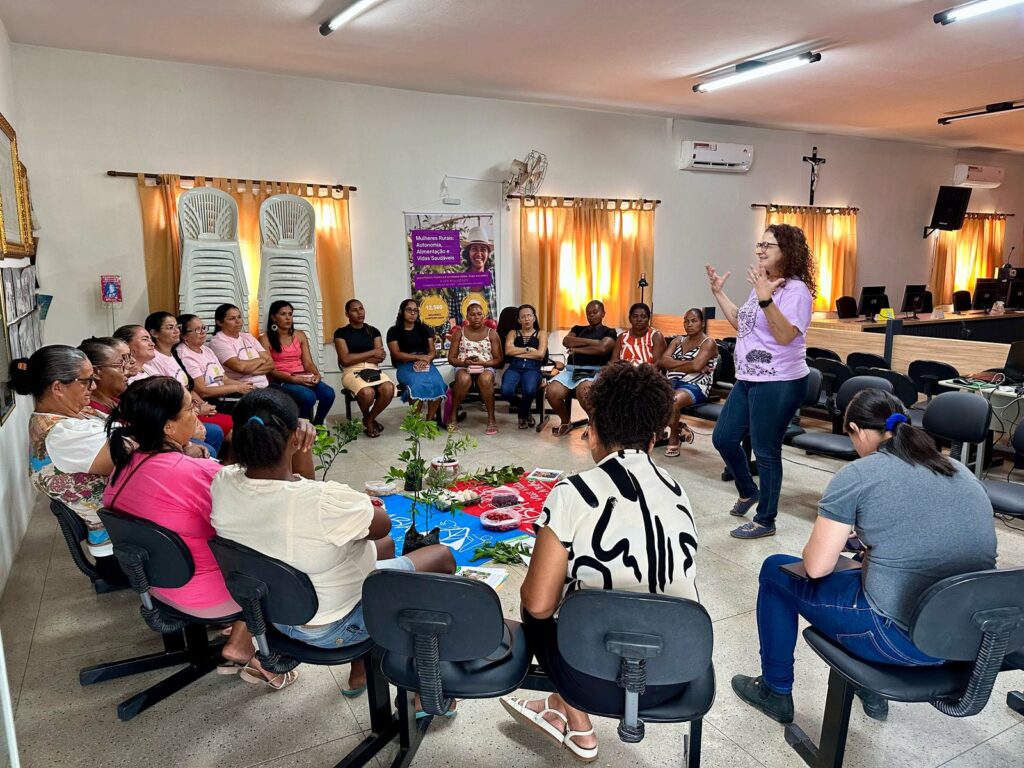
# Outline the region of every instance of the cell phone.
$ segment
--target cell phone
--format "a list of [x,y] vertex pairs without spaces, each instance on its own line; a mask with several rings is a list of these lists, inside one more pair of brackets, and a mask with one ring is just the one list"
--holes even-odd
[[[780,566],[780,570],[795,578],[805,581],[811,581],[815,580],[808,576],[803,561],[799,561],[792,563],[784,564]],[[859,570],[861,567],[861,563],[850,558],[840,556],[832,573],[837,573],[852,570]]]

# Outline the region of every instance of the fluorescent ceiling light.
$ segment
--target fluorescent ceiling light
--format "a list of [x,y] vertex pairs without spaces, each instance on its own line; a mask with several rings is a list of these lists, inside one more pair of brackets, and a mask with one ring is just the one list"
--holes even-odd
[[755,60],[741,63],[736,66],[734,72],[698,84],[692,87],[694,92],[703,93],[738,84],[758,78],[785,71],[803,65],[820,61],[821,53],[806,52],[801,54],[767,62]]
[[980,1],[966,4],[936,14],[932,17],[935,23],[944,25],[973,18],[991,12],[1001,10],[1008,7],[1021,4],[1024,0],[978,0]]
[[1011,101],[988,104],[984,109],[979,111],[967,112],[962,114],[939,118],[937,122],[940,125],[946,125],[961,120],[988,116],[1004,112],[1024,109],[1024,103],[1017,104]]
[[361,15],[383,0],[356,0],[353,3],[320,26],[320,35],[327,36],[345,24]]

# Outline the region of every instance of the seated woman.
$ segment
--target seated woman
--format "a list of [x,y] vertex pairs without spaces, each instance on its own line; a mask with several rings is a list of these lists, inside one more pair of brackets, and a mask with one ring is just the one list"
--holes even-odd
[[502,375],[501,388],[502,396],[510,401],[514,400],[517,388],[521,390],[521,395],[516,403],[518,418],[518,427],[523,430],[536,424],[530,411],[541,381],[541,366],[547,355],[547,335],[539,329],[535,307],[525,303],[518,308],[518,328],[509,332],[504,341],[505,346],[504,351],[509,363]]
[[[160,601],[186,614],[203,619],[216,619],[239,613],[240,609],[228,593],[223,576],[207,542],[215,533],[210,523],[211,505],[210,484],[222,465],[210,459],[189,457],[184,451],[195,429],[196,414],[194,401],[182,385],[171,377],[156,376],[134,384],[126,392],[112,414],[107,426],[115,469],[103,497],[104,506],[156,523],[178,534],[190,552],[195,568],[193,577],[180,588],[151,588]],[[228,662],[222,669],[228,673],[238,671],[247,682],[261,682],[277,691],[296,680],[297,673],[273,674],[263,670],[253,653],[252,638],[243,620],[234,620],[222,654]]]
[[339,364],[342,369],[342,386],[354,396],[363,415],[364,432],[371,437],[378,437],[384,428],[375,420],[393,399],[395,392],[394,383],[378,369],[386,358],[380,332],[375,328],[365,323],[365,311],[362,303],[356,299],[349,299],[345,305],[345,312],[350,324],[336,330],[333,336]]
[[484,314],[482,304],[474,299],[466,306],[467,325],[456,327],[453,333],[448,355],[448,363],[457,369],[452,387],[453,397],[449,430],[458,430],[456,415],[460,405],[475,379],[479,393],[487,412],[486,435],[494,435],[498,432],[495,416],[495,367],[501,364],[503,359],[501,343],[494,329],[484,325]]
[[438,408],[447,396],[448,387],[434,365],[434,331],[420,320],[418,304],[412,299],[406,299],[400,305],[395,325],[388,330],[386,340],[392,361],[396,366],[396,376],[400,384],[404,387],[403,398],[406,402],[427,403],[427,417],[432,420],[436,417]]
[[155,354],[155,346],[149,333],[142,325],[130,324],[119,327],[113,334],[113,337],[127,344],[132,358],[127,374],[129,384],[147,377],[142,368],[153,359]]
[[709,392],[719,360],[719,355],[715,341],[706,334],[703,311],[692,307],[684,314],[683,323],[685,333],[676,337],[660,359],[658,364],[667,372],[667,377],[675,392],[672,414],[669,419],[670,439],[665,451],[665,457],[676,457],[680,455],[680,440],[691,444],[694,439],[693,433],[681,418],[682,409],[705,402]]
[[[277,390],[257,390],[243,397],[233,412],[237,465],[225,468],[213,482],[213,524],[217,534],[287,563],[310,577],[320,603],[316,614],[303,626],[276,625],[278,629],[291,637],[321,648],[338,648],[368,639],[360,604],[362,582],[375,568],[453,573],[455,565],[450,549],[442,545],[427,546],[404,557],[395,557],[394,540],[389,536],[390,520],[382,508],[375,508],[367,495],[337,482],[308,480],[292,474],[292,458],[301,444],[296,403]],[[353,664],[345,694],[354,697],[366,687],[365,670],[361,664]]]
[[11,361],[10,382],[17,393],[34,397],[34,411],[29,420],[30,478],[37,490],[71,508],[84,522],[88,530],[86,545],[100,575],[108,583],[125,584],[126,580],[114,556],[110,539],[97,514],[108,477],[113,468],[104,428],[105,416],[88,407],[96,381],[93,366],[82,351],[66,345],[47,345],[34,352],[30,358]]
[[262,388],[268,386],[267,374],[274,370],[275,365],[271,356],[252,335],[243,329],[241,312],[236,306],[229,304],[221,304],[215,311],[215,319],[216,329],[209,345],[225,369],[228,379],[250,382],[254,388]]
[[630,307],[629,314],[630,328],[618,335],[612,361],[622,360],[638,364],[646,363],[654,365],[662,358],[666,345],[663,335],[650,325],[651,309],[646,303],[635,303]]
[[259,342],[270,355],[275,367],[268,374],[271,386],[282,390],[296,401],[302,418],[309,419],[314,425],[323,424],[335,400],[334,389],[322,381],[322,377],[311,356],[308,337],[305,332],[294,327],[293,319],[294,307],[286,301],[277,300],[271,303],[268,314],[267,329],[259,338]]
[[[617,684],[579,673],[566,664],[557,646],[556,612],[566,589],[612,589],[698,599],[695,586],[697,538],[689,501],[682,487],[666,472],[656,467],[649,454],[670,413],[673,390],[653,366],[611,363],[598,376],[592,387],[593,416],[587,442],[597,466],[560,482],[550,492],[536,525],[537,541],[521,591],[522,617],[530,648],[558,690],[584,688],[597,710],[614,711],[622,703],[622,690]],[[536,729],[562,744],[584,761],[596,759],[598,750],[589,715],[568,705],[557,692],[543,699],[528,701],[507,696],[500,701],[517,721]],[[648,686],[640,698],[641,708],[654,706],[680,693],[680,686]],[[644,531],[663,531],[664,547],[652,547]],[[661,573],[656,583],[649,579]]]
[[[918,600],[929,587],[946,577],[995,567],[996,547],[992,508],[983,486],[965,466],[938,453],[932,437],[911,425],[901,401],[881,390],[869,389],[855,395],[843,418],[859,459],[841,468],[829,483],[819,503],[817,519],[802,555],[809,582],[782,573],[780,566],[801,560],[785,554],[766,558],[760,571],[757,610],[762,675],[755,677],[735,675],[731,685],[739,697],[773,719],[786,724],[793,719],[794,656],[799,617],[865,661],[900,666],[919,666],[943,663],[917,650],[906,631]],[[865,568],[833,572],[851,532],[855,532],[866,549]],[[884,720],[888,702],[873,695],[863,698],[866,714]]]
[[104,415],[108,415],[112,410],[127,387],[128,373],[131,369],[132,361],[128,346],[121,340],[110,337],[93,337],[82,341],[78,348],[87,356],[93,368],[96,385],[90,397],[89,407]]
[[193,392],[198,394],[202,399],[222,410],[220,398],[244,395],[254,388],[252,382],[226,379],[225,370],[210,347],[205,343],[207,331],[202,319],[193,314],[178,315],[177,321],[181,330],[181,341],[174,349],[174,353],[193,383]]

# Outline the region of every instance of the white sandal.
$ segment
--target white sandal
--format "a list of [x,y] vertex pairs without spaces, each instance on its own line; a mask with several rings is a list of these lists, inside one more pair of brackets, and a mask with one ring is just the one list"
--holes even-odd
[[583,731],[567,730],[563,737],[563,746],[570,750],[579,761],[588,763],[595,761],[598,756],[598,746],[588,747],[583,747],[574,741],[572,737],[581,736],[588,736],[594,734],[594,728]]
[[[527,707],[529,701],[512,697],[501,697],[500,702],[513,718],[522,724],[539,730],[572,752],[577,759],[583,762],[594,762],[598,755],[598,747],[583,747],[574,741],[574,737],[593,735],[593,728],[583,731],[569,730],[567,717],[561,712],[548,706],[550,695],[544,700],[545,708],[537,713]],[[545,718],[546,713],[552,713],[563,722],[565,730],[559,730],[556,725]]]

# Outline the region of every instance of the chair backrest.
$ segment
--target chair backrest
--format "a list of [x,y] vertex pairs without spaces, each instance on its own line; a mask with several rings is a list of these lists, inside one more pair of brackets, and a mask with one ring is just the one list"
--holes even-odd
[[857,317],[857,302],[855,297],[851,296],[842,296],[837,298],[835,303],[838,317],[842,319]]
[[863,375],[867,373],[868,369],[874,368],[879,369],[889,369],[891,366],[886,362],[884,357],[872,353],[858,352],[851,352],[846,359],[846,364],[858,375]]
[[839,354],[827,348],[811,347],[807,347],[806,352],[806,356],[812,359],[827,359],[841,362],[842,359]]
[[250,548],[216,535],[208,543],[222,573],[229,592],[235,601],[246,610],[249,602],[256,601],[265,619],[282,625],[301,625],[307,623],[318,611],[318,601],[315,590],[308,575],[279,560],[270,557]]
[[822,374],[818,369],[811,367],[809,370],[806,393],[801,405],[804,406],[809,406],[817,404],[820,397],[823,379]]
[[[623,658],[645,658],[646,684],[651,685],[678,685],[694,680],[707,670],[713,649],[713,632],[710,617],[702,605],[690,600],[646,593],[605,590],[581,590],[571,594],[560,607],[557,633],[559,652],[570,666],[587,675],[610,681],[618,680]],[[578,691],[573,699],[585,699],[586,691]]]
[[850,402],[856,394],[863,390],[870,389],[879,389],[890,393],[894,391],[891,383],[883,378],[872,376],[854,376],[844,382],[837,392],[836,403],[838,415],[842,418]]
[[315,232],[315,212],[313,206],[306,200],[296,195],[282,194],[269,197],[261,204],[259,218],[262,245],[285,248],[308,249],[313,247]]
[[484,658],[493,653],[506,636],[502,609],[497,594],[485,584],[461,577],[436,574],[384,570],[374,572],[364,580],[362,605],[365,624],[374,642],[389,651],[403,656],[416,657],[417,637],[437,636],[438,661],[456,662]]
[[1013,449],[1018,456],[1018,458],[1024,456],[1024,429],[1020,429],[1018,425],[1014,430],[1011,441]]
[[53,499],[50,500],[50,510],[57,518],[62,528],[67,528],[74,539],[79,542],[83,541],[87,538],[88,530],[83,520],[77,514],[61,501]]
[[864,375],[874,376],[885,379],[893,385],[893,394],[908,408],[912,407],[918,400],[918,392],[912,381],[905,375],[887,368],[868,368]]
[[972,299],[970,291],[966,290],[962,290],[953,292],[952,299],[953,310],[956,312],[966,312],[970,310],[972,305]]
[[111,509],[101,508],[98,514],[106,529],[114,546],[114,552],[126,573],[131,577],[129,563],[125,561],[133,552],[143,555],[141,564],[150,586],[165,588],[181,587],[193,577],[195,570],[193,558],[188,548],[178,534],[153,522]]
[[822,373],[822,385],[827,393],[834,394],[848,380],[854,376],[853,372],[845,363],[829,358],[813,358],[810,365]]
[[229,194],[221,190],[203,186],[188,190],[181,195],[178,202],[178,217],[182,239],[231,241],[237,239],[237,204]]
[[960,375],[957,369],[947,363],[931,360],[916,360],[911,362],[908,368],[908,375],[919,392],[929,397],[946,390],[938,385],[939,381],[955,378]]
[[716,344],[719,357],[719,361],[714,374],[714,381],[720,383],[733,383],[736,381],[735,374],[735,338],[717,339]]
[[992,416],[991,405],[987,399],[976,394],[957,391],[943,393],[933,398],[923,417],[922,427],[929,433],[943,439],[964,443],[981,443],[987,438]]

